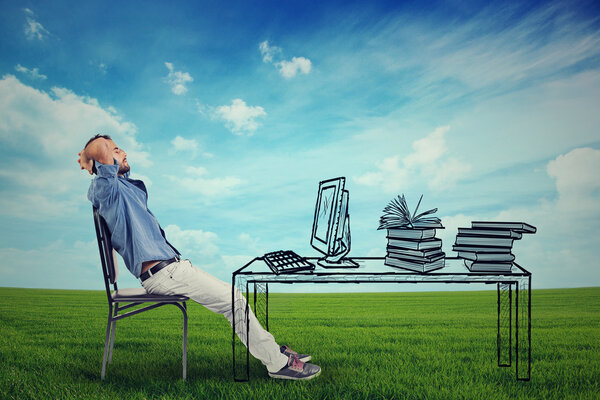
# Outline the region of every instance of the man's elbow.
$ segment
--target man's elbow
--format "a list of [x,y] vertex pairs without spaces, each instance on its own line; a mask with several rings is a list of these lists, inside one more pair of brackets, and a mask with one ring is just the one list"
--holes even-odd
[[110,165],[114,164],[114,160],[107,140],[103,139],[97,139],[88,145],[86,149],[87,154],[94,160],[106,165]]

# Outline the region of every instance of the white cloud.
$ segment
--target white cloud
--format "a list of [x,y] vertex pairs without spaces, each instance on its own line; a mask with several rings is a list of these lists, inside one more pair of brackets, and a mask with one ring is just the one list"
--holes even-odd
[[26,23],[24,27],[24,32],[28,40],[35,40],[33,39],[41,40],[50,35],[50,32],[43,27],[41,23],[37,22],[34,18],[34,14],[32,10],[26,8],[22,11],[24,11],[26,15]]
[[175,71],[173,64],[169,62],[165,62],[165,66],[169,69],[169,73],[165,79],[167,83],[171,86],[171,90],[174,94],[179,95],[185,94],[188,90],[186,86],[187,83],[193,82],[193,79],[189,73],[180,71]]
[[183,188],[195,193],[198,193],[204,196],[211,197],[216,197],[230,194],[232,189],[242,183],[242,180],[236,177],[229,176],[221,178],[212,178],[208,177],[208,170],[203,167],[193,167],[191,166],[186,168],[187,175],[185,176],[181,174],[177,176],[168,176],[168,178],[175,182]]
[[143,181],[147,189],[148,189],[153,186],[152,185],[153,183],[151,179],[145,175],[140,174],[136,172],[131,172],[130,174],[130,178],[132,179],[141,180]]
[[295,77],[298,72],[305,74],[310,73],[312,65],[310,60],[306,58],[302,57],[293,57],[291,61],[281,61],[276,64],[279,68],[280,73],[284,78],[289,79]]
[[281,53],[281,48],[274,46],[269,46],[269,45],[268,41],[264,41],[259,44],[259,49],[263,57],[263,62],[272,62],[273,60],[273,56]]
[[218,238],[217,234],[200,230],[182,230],[178,225],[168,225],[164,230],[169,242],[181,252],[184,257],[197,258],[195,259],[201,260],[218,255],[219,251],[217,244]]
[[312,63],[308,58],[302,57],[292,57],[291,61],[281,59],[275,60],[274,57],[281,55],[282,49],[278,47],[269,45],[268,41],[264,41],[259,44],[259,49],[263,58],[263,62],[271,63],[277,67],[280,73],[284,78],[289,79],[295,77],[298,73],[305,74],[309,74],[312,68]]
[[259,125],[256,119],[267,115],[263,108],[259,106],[249,106],[241,99],[234,99],[231,105],[225,105],[217,107],[213,114],[216,117],[225,121],[227,128],[233,133],[239,135],[246,134],[251,135],[255,132]]
[[[85,199],[74,194],[70,196],[59,196],[53,193],[34,193],[39,189],[30,189],[28,190],[21,190],[13,192],[9,194],[3,194],[0,198],[0,213],[12,217],[33,221],[39,221],[47,219],[60,219],[71,214]],[[57,174],[59,178],[62,176]]]
[[198,150],[199,145],[195,139],[186,139],[180,136],[176,136],[171,142],[172,146],[171,153],[184,152],[190,152],[193,158]]
[[596,212],[600,211],[600,151],[592,148],[577,148],[564,155],[559,155],[556,159],[549,162],[546,169],[549,176],[556,180],[556,187],[558,194],[557,207],[561,213],[577,213],[584,216],[591,212]]
[[238,242],[240,246],[244,246],[246,250],[250,253],[255,254],[262,254],[266,252],[263,246],[259,244],[260,240],[259,238],[256,238],[246,232],[242,232],[238,237]]
[[124,120],[112,110],[101,107],[96,99],[77,95],[67,89],[55,87],[48,93],[23,84],[15,76],[7,75],[0,79],[0,144],[10,152],[18,152],[26,156],[20,164],[0,160],[1,175],[10,182],[10,186],[4,187],[0,207],[0,213],[31,219],[55,218],[66,215],[81,202],[81,178],[89,179],[89,175],[80,170],[76,162],[78,153],[90,137],[99,132],[111,135],[120,146],[127,151],[130,165],[151,166],[149,155],[135,139],[136,126]]
[[205,175],[209,172],[208,171],[205,167],[200,167],[202,166],[196,167],[191,166],[186,168],[186,172],[189,174],[199,176]]
[[4,166],[0,170],[0,177],[7,179],[24,186],[34,189],[38,189],[39,192],[47,193],[49,192],[58,194],[68,192],[73,186],[69,183],[78,177],[80,172],[76,168],[62,172],[60,181],[56,179],[56,171],[41,168],[24,160],[19,160],[10,164],[8,168]]
[[36,79],[44,80],[47,79],[47,76],[39,73],[39,69],[37,68],[29,69],[18,64],[15,68],[15,70],[24,74],[31,78]]
[[414,142],[412,146],[414,151],[401,159],[399,155],[386,158],[376,164],[378,171],[374,172],[369,172],[354,178],[357,183],[369,186],[378,186],[387,192],[396,192],[406,187],[408,182],[415,181],[425,181],[432,190],[443,190],[453,186],[470,171],[470,165],[451,157],[447,157],[447,149],[445,141],[445,134],[450,130],[449,126],[443,126],[437,128],[427,136]]
[[224,255],[221,257],[223,261],[225,270],[230,271],[234,271],[240,268],[248,263],[256,257],[256,253],[252,253],[255,255]]
[[427,167],[433,164],[444,155],[447,149],[445,144],[444,135],[449,131],[450,127],[448,126],[443,126],[435,129],[432,133],[425,137],[414,142],[412,145],[414,152],[410,154],[403,159],[404,165],[409,168]]

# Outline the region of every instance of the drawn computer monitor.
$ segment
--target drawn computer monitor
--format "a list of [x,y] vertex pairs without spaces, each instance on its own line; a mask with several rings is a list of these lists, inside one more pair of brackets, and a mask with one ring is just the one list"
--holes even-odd
[[338,268],[359,267],[356,263],[350,259],[343,258],[349,253],[351,245],[350,226],[348,208],[349,192],[344,189],[345,183],[344,177],[320,181],[315,211],[312,231],[311,242],[311,246],[326,256],[318,260],[319,265],[326,268]]

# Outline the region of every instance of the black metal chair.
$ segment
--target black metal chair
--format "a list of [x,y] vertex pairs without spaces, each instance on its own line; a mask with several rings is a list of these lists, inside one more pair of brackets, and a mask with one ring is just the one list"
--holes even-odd
[[[109,230],[104,219],[94,206],[93,211],[96,232],[109,307],[109,312],[106,332],[104,354],[101,375],[102,380],[105,376],[107,360],[111,364],[116,324],[117,321],[146,311],[170,304],[177,306],[183,312],[183,379],[186,380],[187,354],[187,312],[186,301],[190,299],[185,296],[153,295],[146,292],[144,288],[117,289],[118,268],[116,258],[116,253],[112,247]],[[122,311],[143,304],[144,303],[155,303],[150,305],[118,315]],[[113,284],[113,291],[109,286]]]

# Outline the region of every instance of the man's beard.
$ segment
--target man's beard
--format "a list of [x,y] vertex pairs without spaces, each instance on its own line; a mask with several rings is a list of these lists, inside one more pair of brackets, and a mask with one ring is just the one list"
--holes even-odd
[[119,164],[118,174],[123,175],[126,173],[130,171],[130,169],[129,165]]

